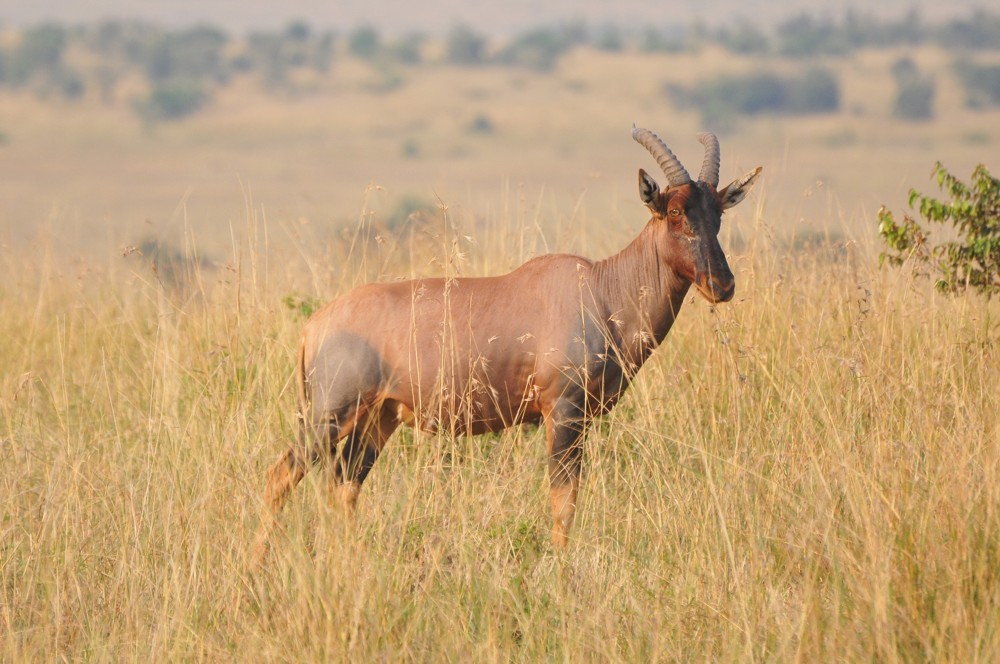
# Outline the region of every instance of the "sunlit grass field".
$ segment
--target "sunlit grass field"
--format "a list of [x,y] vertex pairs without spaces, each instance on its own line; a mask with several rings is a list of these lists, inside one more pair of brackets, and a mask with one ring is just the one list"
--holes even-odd
[[[871,243],[842,240],[794,246],[775,238],[766,221],[765,190],[739,212],[743,240],[728,221],[721,235],[739,284],[735,301],[714,308],[692,294],[673,330],[621,404],[588,437],[580,511],[568,552],[550,548],[543,433],[533,427],[469,439],[397,433],[366,484],[355,522],[329,509],[322,474],[309,474],[290,503],[268,564],[254,573],[246,566],[267,467],[295,435],[293,367],[298,330],[311,303],[368,279],[405,277],[424,270],[462,274],[497,273],[539,251],[563,249],[517,206],[486,221],[442,208],[410,237],[384,238],[363,211],[350,233],[283,253],[269,248],[265,215],[249,204],[234,227],[229,256],[219,268],[205,267],[190,244],[172,273],[135,255],[99,263],[66,262],[40,246],[5,256],[0,273],[0,660],[89,660],[622,661],[717,660],[994,661],[1000,652],[1000,367],[1000,308],[980,298],[941,296],[906,271],[879,271]],[[610,231],[607,246],[623,246],[643,221]]]
[[[403,431],[395,435],[367,482],[353,523],[329,508],[322,473],[311,473],[293,495],[265,567],[247,569],[267,468],[295,437],[294,361],[299,331],[313,306],[364,282],[421,276],[500,274],[543,252],[568,251],[599,259],[625,246],[648,219],[636,193],[635,170],[656,166],[627,136],[632,120],[658,131],[692,170],[701,162],[697,114],[672,110],[662,86],[721,71],[781,64],[733,61],[719,51],[671,57],[573,52],[551,74],[422,66],[397,91],[373,92],[371,67],[337,61],[333,79],[298,97],[274,100],[237,81],[204,112],[179,124],[143,128],[124,97],[113,104],[44,102],[11,93],[0,98],[0,475],[0,660],[525,661],[997,661],[1000,653],[1000,303],[975,296],[942,296],[908,269],[879,269],[873,213],[883,202],[900,211],[910,186],[935,195],[928,173],[937,159],[962,179],[996,150],[998,112],[965,110],[946,55],[928,48],[913,57],[940,82],[936,121],[911,125],[890,118],[892,51],[830,62],[844,80],[842,112],[821,117],[749,119],[722,140],[722,182],[762,163],[764,182],[725,218],[721,238],[738,283],[734,301],[714,308],[692,293],[672,331],[623,400],[588,436],[581,500],[569,550],[552,550],[543,432],[531,427],[464,440]],[[491,133],[468,130],[479,115],[492,121]]]

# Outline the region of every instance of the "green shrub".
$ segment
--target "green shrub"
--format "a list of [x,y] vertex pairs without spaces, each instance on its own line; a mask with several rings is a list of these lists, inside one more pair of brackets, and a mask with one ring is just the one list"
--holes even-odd
[[[939,186],[950,198],[948,203],[910,190],[909,207],[918,211],[923,223],[905,214],[902,223],[897,223],[892,213],[883,207],[878,211],[879,233],[889,250],[880,253],[880,264],[886,262],[898,266],[910,260],[920,272],[936,278],[936,285],[941,291],[954,292],[970,288],[990,296],[1000,292],[1000,181],[990,175],[985,166],[979,164],[973,172],[971,184],[965,184],[952,175],[938,161],[933,172]],[[958,236],[957,240],[931,245],[930,230],[923,224],[942,224],[950,222]]]
[[291,293],[282,298],[282,301],[288,309],[294,313],[298,318],[307,319],[310,317],[323,306],[324,302],[315,296],[305,295],[298,293]]

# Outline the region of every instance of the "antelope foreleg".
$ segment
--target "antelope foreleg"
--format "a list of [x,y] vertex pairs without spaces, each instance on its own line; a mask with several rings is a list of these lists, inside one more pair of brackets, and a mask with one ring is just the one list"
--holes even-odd
[[555,547],[559,549],[565,549],[568,543],[568,536],[574,522],[579,485],[579,475],[577,474],[570,479],[566,484],[559,485],[552,483],[550,490],[550,498],[553,517],[552,540]]
[[343,442],[339,452],[331,461],[329,470],[330,494],[331,507],[344,510],[349,514],[353,515],[363,483],[377,460],[379,454],[392,434],[399,425],[395,407],[390,404],[377,409],[357,423]]
[[574,522],[582,462],[582,443],[584,427],[582,414],[574,407],[567,405],[549,415],[546,420],[547,443],[549,458],[550,499],[553,518],[552,540],[555,547],[561,549],[567,546],[569,533]]

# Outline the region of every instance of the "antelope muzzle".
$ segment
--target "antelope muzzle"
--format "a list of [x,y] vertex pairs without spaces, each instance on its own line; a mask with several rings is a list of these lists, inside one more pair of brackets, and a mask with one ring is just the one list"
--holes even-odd
[[731,301],[734,295],[736,286],[735,279],[727,265],[709,273],[703,272],[696,275],[695,284],[698,289],[707,300],[713,304]]

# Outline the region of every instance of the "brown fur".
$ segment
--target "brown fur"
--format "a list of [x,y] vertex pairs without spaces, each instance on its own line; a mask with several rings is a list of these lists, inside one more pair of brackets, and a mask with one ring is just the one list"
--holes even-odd
[[565,547],[574,519],[582,457],[582,439],[590,419],[612,409],[650,353],[664,340],[692,283],[713,303],[733,296],[734,280],[717,239],[722,210],[740,201],[753,182],[756,171],[721,191],[697,181],[661,192],[653,179],[640,170],[640,194],[654,215],[638,237],[618,254],[599,262],[564,254],[537,257],[507,275],[486,278],[432,279],[363,285],[327,305],[308,321],[302,336],[298,363],[302,424],[299,444],[283,454],[269,473],[256,556],[262,559],[278,512],[311,463],[324,462],[342,504],[352,510],[364,480],[392,432],[403,422],[430,431],[444,430],[456,435],[494,431],[528,422],[544,422],[547,431],[554,545]]

